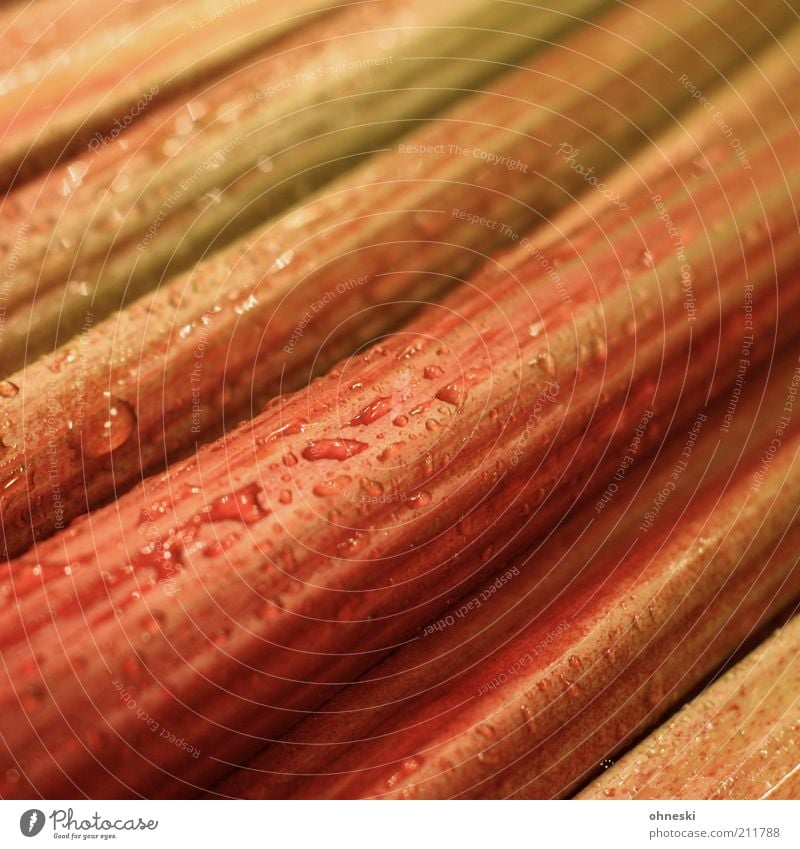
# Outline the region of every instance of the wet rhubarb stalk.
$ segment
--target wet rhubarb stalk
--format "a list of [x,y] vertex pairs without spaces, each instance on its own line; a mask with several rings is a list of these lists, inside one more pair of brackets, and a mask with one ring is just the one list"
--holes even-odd
[[[578,796],[587,799],[797,799],[800,788],[797,747],[800,742],[800,724],[796,718],[800,689],[800,618],[796,617],[683,708],[680,712],[628,753]],[[796,553],[786,551],[787,563],[796,563]]]
[[[416,639],[374,668],[216,789],[218,795],[253,798],[339,798],[562,797],[689,693],[763,623],[798,595],[800,578],[795,566],[797,494],[800,490],[797,424],[793,424],[766,480],[754,491],[763,456],[800,381],[796,350],[780,357],[765,388],[765,373],[751,376],[731,426],[726,423],[730,390],[714,406],[700,407],[651,462],[644,448],[660,425],[644,405],[629,446],[606,476],[607,488],[542,541],[422,629]],[[626,780],[611,772],[599,786],[623,788],[667,768],[669,750],[661,763],[648,740],[648,770],[626,756],[619,767]],[[655,786],[653,798],[683,798],[678,788],[702,759],[682,751],[673,782]],[[694,734],[689,727],[679,738],[685,744]]]
[[[468,0],[452,7],[419,0],[385,0],[379,3],[349,5],[266,46],[240,73],[205,92],[201,86],[190,92],[188,103],[168,103],[132,134],[90,139],[91,148],[5,201],[20,222],[5,235],[14,259],[13,286],[7,287],[5,327],[0,354],[0,369],[7,374],[158,285],[166,275],[182,269],[280,211],[421,120],[427,118],[556,36],[597,5],[598,0],[574,0],[550,13],[530,5]],[[274,254],[262,275],[281,254]]]
[[[672,22],[668,5],[659,0],[650,4],[670,27],[642,32],[642,53],[620,54],[620,40],[636,26],[641,11],[617,10],[603,20],[603,31],[580,31],[495,87],[445,114],[441,121],[403,139],[403,147],[377,157],[285,217],[98,326],[88,328],[77,341],[8,380],[22,391],[4,401],[5,479],[20,479],[2,493],[5,549],[12,554],[89,508],[105,501],[188,448],[219,433],[222,424],[250,418],[266,397],[304,385],[310,376],[382,331],[467,271],[497,242],[518,240],[529,224],[569,202],[585,185],[583,173],[556,150],[567,136],[581,151],[578,164],[609,163],[630,149],[690,95],[660,61],[668,56],[698,79],[711,73],[711,59],[722,65],[728,46],[708,38],[702,25],[682,13]],[[772,83],[784,79],[791,103],[795,71],[782,47],[763,57],[760,68],[735,79],[731,92],[717,92],[716,105],[764,145],[764,115],[775,127],[786,121]],[[712,157],[725,155],[718,126],[706,110],[698,109],[655,150],[635,159],[618,186],[620,200],[671,168],[670,157],[689,160],[706,148]],[[536,234],[537,251],[556,241],[607,205],[605,196],[592,191],[560,225]],[[452,148],[493,152],[499,164],[488,165],[479,157],[450,152]],[[81,490],[86,497],[52,502],[55,485],[62,491]],[[661,95],[659,104],[640,97],[644,81]],[[559,274],[540,261],[551,291]],[[48,476],[35,474],[44,461],[51,466]],[[421,156],[408,150],[439,151]]]
[[[3,574],[0,638],[7,681],[0,689],[0,738],[14,741],[14,758],[0,757],[1,794],[176,794],[207,785],[266,738],[273,738],[433,618],[505,560],[550,528],[576,493],[593,484],[599,458],[625,449],[646,405],[665,429],[679,400],[703,397],[738,366],[744,286],[751,287],[753,318],[763,338],[774,339],[776,303],[790,314],[800,298],[793,271],[800,263],[795,205],[800,196],[800,150],[794,125],[772,109],[755,129],[742,128],[751,172],[719,137],[627,201],[627,210],[613,204],[561,239],[557,217],[536,252],[527,239],[486,265],[442,301],[425,308],[414,321],[296,394],[278,398],[260,415],[231,435],[91,514],[7,565]],[[83,437],[84,453],[111,452],[135,425],[132,408],[119,400],[107,427]],[[22,475],[7,478],[6,493],[27,484]],[[166,736],[155,735],[143,717],[154,719]],[[685,265],[691,269],[689,291],[680,282]],[[752,356],[769,355],[767,344]]]
[[28,58],[24,49],[16,54],[19,61],[7,68],[2,90],[0,185],[4,190],[84,148],[96,132],[105,137],[128,113],[135,118],[150,101],[167,99],[225,73],[276,36],[308,20],[308,15],[333,6],[332,0],[289,0],[279,6],[269,0],[257,0],[239,5],[217,0],[192,0],[178,4],[145,4],[144,8],[127,11],[124,3],[114,4],[122,9],[109,9],[110,3],[96,4],[82,0],[64,14],[63,4],[32,4],[13,19],[0,44],[35,38],[44,29],[43,43]]

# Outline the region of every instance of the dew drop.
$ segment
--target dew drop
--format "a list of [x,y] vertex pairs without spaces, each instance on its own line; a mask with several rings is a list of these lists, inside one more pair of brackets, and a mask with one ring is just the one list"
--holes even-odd
[[110,454],[128,441],[134,431],[137,420],[132,407],[125,401],[114,396],[107,396],[108,405],[106,417],[102,422],[94,426],[88,425],[82,433],[83,446],[89,456],[100,457]]
[[425,367],[423,374],[424,378],[428,380],[433,380],[443,375],[444,371],[441,366],[437,365],[430,365]]
[[384,488],[380,482],[366,478],[361,478],[360,483],[362,490],[369,496],[373,498],[379,498],[384,492]]
[[262,506],[259,496],[262,488],[257,484],[249,484],[232,493],[220,497],[211,503],[202,513],[201,519],[209,522],[226,521],[237,521],[246,525],[252,524],[269,515],[269,511]]
[[440,400],[458,407],[463,403],[466,393],[463,384],[454,382],[441,387],[436,394],[435,397]]
[[350,420],[349,425],[354,426],[370,424],[380,418],[389,413],[394,405],[394,400],[390,397],[380,397],[360,411],[359,413]]
[[549,378],[554,378],[556,371],[555,360],[549,352],[542,352],[528,362],[529,364],[538,368]]
[[520,709],[522,714],[523,724],[528,732],[535,735],[537,731],[537,723],[534,715],[530,708],[526,705],[521,705]]
[[306,460],[315,461],[328,459],[342,461],[363,451],[369,447],[367,443],[351,439],[323,439],[309,442],[301,454]]
[[348,485],[352,482],[352,478],[346,475],[338,475],[335,479],[331,478],[318,483],[313,488],[312,493],[319,497],[330,497],[342,494],[346,489]]

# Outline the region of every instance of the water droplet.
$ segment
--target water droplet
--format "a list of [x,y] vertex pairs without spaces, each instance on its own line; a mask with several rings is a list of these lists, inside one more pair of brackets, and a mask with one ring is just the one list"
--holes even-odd
[[380,482],[366,478],[361,478],[360,483],[362,490],[369,496],[373,498],[378,498],[384,494],[384,487]]
[[430,365],[425,367],[423,374],[424,378],[428,380],[432,380],[442,376],[445,373],[441,366],[437,365]]
[[466,390],[462,383],[451,383],[439,389],[435,396],[438,399],[458,407],[462,404],[466,394]]
[[276,259],[271,270],[274,271],[279,271],[285,269],[292,261],[294,257],[294,250],[288,250]]
[[270,511],[262,506],[259,496],[262,490],[258,484],[249,484],[232,493],[220,497],[211,503],[201,514],[201,520],[212,522],[223,521],[235,521],[248,525],[259,521],[268,515]]
[[19,392],[19,387],[14,383],[8,380],[0,381],[0,397],[7,398],[15,397]]
[[303,458],[311,461],[315,461],[328,459],[342,461],[360,453],[369,447],[367,443],[351,439],[323,439],[310,441],[302,453]]
[[542,352],[528,362],[529,364],[538,368],[549,378],[555,377],[556,371],[556,367],[554,357],[548,352]]
[[527,705],[521,705],[520,708],[524,726],[530,734],[536,735],[537,730],[537,724],[535,716]]
[[93,457],[100,457],[110,454],[124,444],[131,436],[135,428],[137,420],[133,409],[125,400],[106,394],[108,406],[102,423],[88,424],[81,432],[82,443],[87,454]]
[[331,478],[318,483],[313,488],[312,493],[319,497],[328,497],[340,495],[345,491],[348,485],[352,482],[352,478],[346,475],[338,475],[335,479]]
[[394,400],[390,397],[380,397],[360,411],[359,413],[350,420],[349,425],[352,426],[367,425],[389,413],[394,405]]
[[478,755],[478,759],[483,765],[492,766],[498,764],[501,758],[501,754],[498,750],[496,746],[491,746],[482,751]]
[[404,440],[400,440],[400,441],[393,443],[388,446],[379,454],[378,459],[382,462],[387,462],[402,453],[407,444]]

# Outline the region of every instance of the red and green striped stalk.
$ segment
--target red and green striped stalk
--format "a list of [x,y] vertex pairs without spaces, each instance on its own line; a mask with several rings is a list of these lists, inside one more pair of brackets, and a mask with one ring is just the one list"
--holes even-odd
[[[138,117],[154,99],[161,102],[230,71],[274,38],[308,20],[308,16],[332,7],[332,0],[289,0],[280,4],[265,0],[234,4],[219,0],[192,0],[173,4],[133,3],[92,3],[81,0],[65,12],[63,3],[32,3],[12,17],[0,43],[9,45],[8,57],[19,57],[13,65],[7,57],[0,112],[0,186],[6,189],[84,149],[95,135],[105,136],[127,116]],[[32,38],[40,42],[33,50],[20,51],[20,43]]]
[[572,0],[557,11],[545,11],[531,3],[498,3],[493,0],[462,0],[456,7],[431,4],[425,0],[383,0],[379,3],[352,4],[263,48],[254,62],[205,92],[196,88],[178,105],[170,101],[134,132],[90,141],[91,148],[53,173],[20,190],[5,201],[25,229],[21,241],[15,229],[7,232],[7,249],[14,252],[13,284],[6,293],[5,331],[0,342],[0,368],[6,375],[80,332],[86,321],[96,322],[250,228],[259,225],[354,163],[356,158],[381,148],[408,128],[499,73],[572,24],[574,14],[589,14],[599,0]]
[[[700,79],[711,73],[711,57],[721,63],[730,46],[708,38],[701,20],[670,14],[671,3],[654,0],[645,8],[661,12],[665,28],[643,29],[641,51],[620,59],[621,42],[638,23],[641,10],[615,10],[600,31],[583,30],[496,85],[403,140],[403,147],[377,157],[291,213],[96,327],[89,320],[79,340],[11,377],[4,407],[8,450],[3,458],[6,480],[19,479],[1,495],[5,550],[12,554],[137,481],[143,475],[219,432],[222,424],[250,418],[266,397],[304,385],[310,376],[398,322],[408,311],[454,282],[499,242],[517,240],[531,223],[566,204],[585,187],[585,174],[557,150],[565,137],[580,145],[580,168],[606,165],[629,150],[690,95],[663,63],[668,56]],[[721,111],[764,146],[765,115],[774,126],[789,120],[777,105],[776,89],[794,96],[796,70],[780,47],[714,97]],[[720,151],[720,129],[706,110],[698,107],[683,126],[666,135],[662,147],[636,158],[615,184],[620,201],[671,168],[671,158],[691,159],[704,149]],[[537,251],[553,244],[608,203],[605,195],[592,190],[556,227],[536,234]],[[85,492],[85,498],[54,503],[53,489]],[[645,79],[660,93],[659,101],[642,98],[640,87]],[[49,476],[33,474],[44,458],[52,462]],[[497,164],[488,164],[473,152],[492,152]],[[537,264],[552,291],[554,273]]]
[[[3,580],[0,637],[7,683],[0,691],[0,736],[14,742],[14,756],[0,756],[0,791],[5,796],[194,792],[288,726],[429,621],[503,562],[548,530],[582,489],[593,485],[598,458],[623,451],[646,405],[665,426],[673,409],[734,378],[740,344],[743,287],[751,286],[754,323],[772,339],[776,301],[789,312],[800,298],[793,272],[800,264],[794,204],[800,196],[800,153],[795,126],[784,116],[770,110],[756,128],[740,133],[751,163],[747,180],[734,150],[725,153],[715,137],[701,159],[687,160],[619,207],[591,217],[568,238],[555,239],[560,223],[488,264],[440,303],[426,307],[413,322],[294,395],[280,397],[253,421],[9,563]],[[83,444],[88,454],[122,438],[134,426],[131,409],[118,405],[114,424]],[[686,264],[690,269],[691,311],[681,278]],[[682,239],[681,253],[664,219],[667,212]]]

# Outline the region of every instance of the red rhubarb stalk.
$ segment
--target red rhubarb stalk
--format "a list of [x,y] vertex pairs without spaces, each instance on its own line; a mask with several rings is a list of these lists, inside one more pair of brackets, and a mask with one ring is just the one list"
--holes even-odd
[[[690,692],[762,624],[798,595],[800,584],[790,553],[798,538],[796,518],[800,473],[796,452],[800,443],[795,422],[765,481],[759,477],[762,461],[800,384],[797,354],[791,351],[778,360],[766,388],[763,373],[748,376],[748,387],[731,423],[727,419],[730,390],[713,406],[694,410],[694,417],[651,462],[645,449],[659,421],[644,407],[628,446],[606,477],[606,489],[548,537],[422,629],[416,639],[370,671],[217,789],[218,795],[253,798],[456,797],[561,797],[570,791]],[[654,781],[651,798],[683,798],[680,786],[703,759],[683,756],[672,780],[663,771],[671,755],[694,736],[691,729],[675,735],[668,725],[664,734],[674,745],[642,770],[642,751],[649,760],[660,743],[648,740],[596,786],[627,797],[646,780]],[[689,708],[693,728],[703,724],[696,708]],[[707,739],[695,738],[698,751],[706,751]]]
[[[591,482],[598,456],[624,449],[645,403],[665,428],[677,399],[702,397],[717,380],[713,365],[724,352],[727,371],[738,358],[742,289],[751,287],[754,317],[765,336],[773,332],[775,299],[790,311],[800,298],[793,271],[800,263],[795,205],[800,197],[800,152],[796,128],[771,110],[756,129],[742,132],[752,171],[745,180],[740,159],[716,140],[706,151],[716,162],[687,160],[620,206],[588,219],[569,239],[543,235],[539,253],[527,238],[394,335],[296,394],[278,398],[265,412],[230,436],[87,517],[6,566],[0,632],[7,686],[0,688],[0,736],[14,742],[15,761],[0,762],[0,791],[5,795],[176,793],[214,780],[261,738],[275,738],[328,695],[437,615],[496,566],[495,551],[506,559],[548,529],[573,495]],[[132,425],[129,409],[115,404],[115,418],[84,445],[87,453],[113,449]],[[390,411],[374,419],[377,400],[393,398]],[[692,302],[680,279],[689,265]],[[679,227],[681,251],[664,213]],[[167,732],[154,736],[144,715]]]

